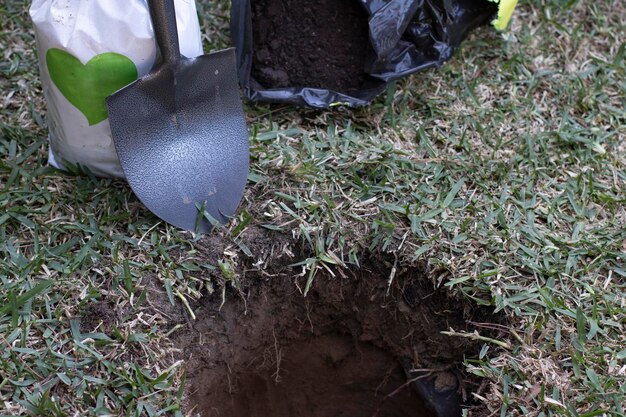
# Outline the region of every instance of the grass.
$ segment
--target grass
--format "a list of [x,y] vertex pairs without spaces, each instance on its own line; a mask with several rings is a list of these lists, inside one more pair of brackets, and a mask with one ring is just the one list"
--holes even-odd
[[[520,4],[509,32],[499,35],[485,28],[474,33],[443,69],[421,73],[397,83],[369,108],[328,112],[248,105],[252,161],[248,187],[239,214],[227,228],[204,237],[181,232],[156,219],[140,204],[122,181],[67,175],[47,167],[45,113],[26,1],[8,0],[1,5],[0,124],[0,415],[181,415],[184,373],[168,334],[168,314],[154,307],[149,294],[155,281],[173,303],[182,303],[192,316],[196,299],[245,279],[242,264],[263,270],[273,263],[271,254],[254,252],[245,242],[250,231],[259,226],[293,238],[294,268],[305,274],[307,288],[321,270],[338,275],[344,265],[361,263],[368,255],[385,254],[396,272],[427,261],[434,285],[443,286],[509,316],[509,338],[498,343],[485,338],[479,359],[466,362],[470,371],[488,380],[488,388],[476,395],[494,415],[563,416],[626,415],[626,162],[624,5],[606,0],[591,3],[551,0]],[[216,48],[227,45],[227,4],[200,4],[206,45]],[[108,306],[112,317],[85,332],[83,325],[98,302]],[[451,330],[451,337],[469,337]]]

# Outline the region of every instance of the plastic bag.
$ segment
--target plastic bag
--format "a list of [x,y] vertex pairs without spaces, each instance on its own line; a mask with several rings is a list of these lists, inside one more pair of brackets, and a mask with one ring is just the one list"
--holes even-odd
[[[316,30],[323,31],[328,19],[324,20],[321,26],[313,27],[299,14],[301,10],[296,8],[285,10],[286,4],[294,0],[232,0],[231,17],[231,35],[237,50],[238,76],[245,96],[253,101],[281,102],[322,108],[338,105],[359,106],[367,104],[385,89],[387,82],[427,68],[440,66],[451,57],[454,50],[471,30],[496,18],[498,13],[498,4],[488,0],[331,0],[331,5],[346,2],[358,3],[365,11],[363,19],[368,31],[363,43],[357,46],[368,53],[361,69],[367,80],[359,87],[346,92],[328,88],[312,87],[305,83],[285,86],[280,83],[281,77],[291,80],[282,68],[271,68],[281,55],[275,53],[270,56],[258,47],[254,33],[263,35],[268,23],[253,25],[253,16],[260,16],[265,19],[282,19],[280,30],[285,27],[284,18],[293,14],[293,19],[303,28],[299,36],[293,36],[287,32],[282,36],[275,36],[277,42],[292,42],[285,49],[292,48],[294,53],[302,53],[302,39],[318,36]],[[343,39],[332,45],[321,50],[327,54],[338,54]],[[298,7],[317,7],[328,0],[317,0],[299,3]],[[271,12],[270,1],[282,5],[284,14]],[[345,35],[350,34],[335,22],[333,28]],[[267,63],[268,68],[256,68]],[[315,12],[310,19],[316,20]],[[273,80],[272,73],[278,74]]]
[[370,74],[378,78],[389,81],[432,67],[438,67],[451,58],[454,51],[473,29],[490,22],[497,16],[498,4],[487,0],[423,0],[419,1],[403,0],[393,0],[378,8],[377,1],[365,1],[372,16],[370,20],[370,37],[377,57],[369,69]]
[[[47,117],[50,144],[49,163],[57,168],[87,170],[97,176],[112,177],[123,177],[112,138],[106,112],[105,97],[149,72],[157,58],[157,49],[148,8],[146,0],[117,0],[95,1],[73,0],[33,0],[30,10],[36,36],[41,80],[47,104]],[[176,11],[181,53],[189,58],[203,54],[198,18],[194,0],[175,0]]]

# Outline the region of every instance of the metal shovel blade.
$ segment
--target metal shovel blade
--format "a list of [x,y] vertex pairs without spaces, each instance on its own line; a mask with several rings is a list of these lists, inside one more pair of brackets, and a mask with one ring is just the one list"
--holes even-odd
[[237,81],[234,49],[229,49],[190,59],[180,56],[172,0],[150,0],[151,14],[163,60],[152,72],[107,98],[108,113],[115,146],[123,169],[129,184],[140,200],[154,213],[167,222],[184,229],[204,232],[212,229],[212,224],[199,216],[199,206],[217,221],[223,224],[234,214],[242,196],[247,177],[249,161],[248,134]]

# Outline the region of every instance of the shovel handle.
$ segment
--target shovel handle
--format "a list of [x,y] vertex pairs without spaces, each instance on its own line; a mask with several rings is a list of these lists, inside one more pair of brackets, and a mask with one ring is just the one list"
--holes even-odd
[[161,53],[164,63],[176,63],[180,58],[179,41],[176,20],[175,8],[173,0],[149,0],[149,9],[157,43]]

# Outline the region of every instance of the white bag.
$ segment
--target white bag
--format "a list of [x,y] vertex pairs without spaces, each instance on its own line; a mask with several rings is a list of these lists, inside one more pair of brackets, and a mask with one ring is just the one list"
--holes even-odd
[[[157,48],[146,0],[33,0],[30,11],[36,34],[41,79],[48,110],[47,114],[50,147],[49,158],[50,164],[60,169],[75,166],[88,170],[97,176],[112,177],[124,177],[113,143],[106,111],[105,97],[149,72],[156,60]],[[174,0],[175,5],[181,54],[187,57],[196,57],[203,53],[195,0]]]

